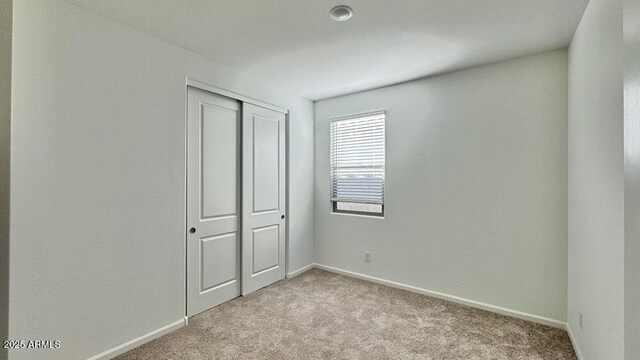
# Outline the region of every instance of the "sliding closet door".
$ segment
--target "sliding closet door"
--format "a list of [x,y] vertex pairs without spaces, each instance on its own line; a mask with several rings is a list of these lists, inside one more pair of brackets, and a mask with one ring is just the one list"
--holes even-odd
[[190,87],[188,91],[187,127],[187,313],[189,317],[240,295],[240,172],[241,168],[240,145],[240,105],[238,101]]
[[284,278],[285,274],[285,129],[285,114],[243,102],[243,179],[242,191],[243,195],[242,236],[242,295],[246,294]]

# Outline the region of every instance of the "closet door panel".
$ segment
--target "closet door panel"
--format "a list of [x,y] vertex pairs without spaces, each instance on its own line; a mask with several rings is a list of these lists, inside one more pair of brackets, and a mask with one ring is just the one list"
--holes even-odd
[[241,210],[240,198],[241,150],[240,143],[241,107],[238,101],[201,90],[188,87],[187,130],[187,312],[187,316],[194,315],[240,295],[240,250],[241,246],[240,223]]
[[286,169],[285,156],[285,114],[248,103],[243,103],[243,203],[242,266],[242,293],[246,294],[284,278],[285,274],[285,174]]

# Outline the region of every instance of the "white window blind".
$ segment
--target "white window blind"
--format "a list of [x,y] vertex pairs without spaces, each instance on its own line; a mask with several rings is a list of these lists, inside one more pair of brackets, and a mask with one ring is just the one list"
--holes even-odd
[[375,204],[384,204],[385,152],[385,111],[332,120],[330,124],[330,195],[332,201]]

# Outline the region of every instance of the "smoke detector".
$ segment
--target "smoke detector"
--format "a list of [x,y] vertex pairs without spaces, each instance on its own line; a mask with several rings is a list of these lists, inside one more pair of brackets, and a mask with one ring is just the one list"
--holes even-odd
[[350,7],[346,5],[340,5],[333,7],[330,11],[330,18],[336,21],[340,22],[349,20],[352,17],[353,13],[353,9]]

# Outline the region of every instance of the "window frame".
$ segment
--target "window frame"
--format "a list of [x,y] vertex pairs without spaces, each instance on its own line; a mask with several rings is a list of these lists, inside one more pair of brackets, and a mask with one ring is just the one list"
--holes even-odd
[[348,203],[354,203],[354,201],[344,200],[336,200],[331,198],[332,180],[332,169],[331,146],[332,142],[331,123],[336,122],[361,118],[378,115],[382,115],[383,119],[383,125],[384,133],[382,141],[384,159],[383,160],[383,190],[386,185],[386,128],[387,114],[385,109],[343,116],[329,119],[329,191],[330,213],[338,215],[350,215],[364,217],[369,217],[379,219],[384,219],[386,211],[384,189],[383,192],[382,203],[364,202],[356,202],[362,204],[377,205],[381,205],[381,212],[376,212],[349,210],[342,210],[337,208],[339,202]]
[[369,212],[365,211],[347,210],[337,209],[338,202],[344,202],[348,203],[348,201],[344,201],[330,200],[332,206],[331,211],[334,214],[346,214],[364,216],[369,216],[379,218],[384,218],[385,208],[384,204],[361,203],[365,204],[380,205],[381,207],[381,212]]

